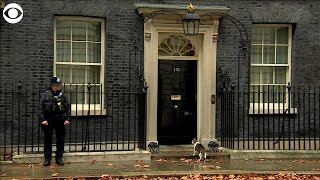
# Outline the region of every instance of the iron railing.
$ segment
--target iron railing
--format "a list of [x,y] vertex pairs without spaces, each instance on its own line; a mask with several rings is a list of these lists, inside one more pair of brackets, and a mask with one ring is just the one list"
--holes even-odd
[[[101,84],[97,84],[68,85],[64,84],[63,88],[71,103],[71,124],[66,128],[65,147],[65,151],[70,152],[93,151],[129,151],[137,148],[146,149],[146,123],[145,108],[146,92],[135,91],[129,92],[116,88],[110,88],[104,91]],[[11,159],[13,155],[18,154],[39,153],[43,153],[43,134],[37,113],[40,96],[45,90],[41,84],[30,84],[12,83],[10,84],[5,84],[1,87],[0,108],[0,146],[1,160],[6,160]],[[56,150],[54,145],[53,150]]]
[[233,149],[242,149],[291,150],[320,150],[320,87],[289,86],[252,86],[248,94],[247,85],[240,88],[235,86],[227,88],[221,90],[220,95],[220,105],[221,107],[219,117],[220,128],[218,130],[221,140],[221,146]]

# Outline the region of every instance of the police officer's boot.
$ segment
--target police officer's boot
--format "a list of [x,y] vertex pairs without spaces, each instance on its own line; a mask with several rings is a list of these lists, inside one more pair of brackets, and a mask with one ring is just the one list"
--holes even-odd
[[45,166],[49,166],[50,164],[50,159],[46,158],[45,159],[45,160],[43,164]]
[[63,160],[59,158],[60,159],[56,159],[56,164],[60,165],[64,165],[64,164]]

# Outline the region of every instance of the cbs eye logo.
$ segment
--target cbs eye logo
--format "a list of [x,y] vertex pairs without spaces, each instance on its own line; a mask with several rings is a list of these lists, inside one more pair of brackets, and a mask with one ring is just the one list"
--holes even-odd
[[6,6],[5,7],[3,11],[3,16],[5,20],[9,23],[14,24],[19,22],[23,17],[23,10],[18,4],[14,3],[11,3]]

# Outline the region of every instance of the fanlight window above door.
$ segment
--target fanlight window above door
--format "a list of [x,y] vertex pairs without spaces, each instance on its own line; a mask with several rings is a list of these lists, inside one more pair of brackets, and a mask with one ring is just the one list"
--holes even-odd
[[159,56],[196,56],[196,50],[194,46],[191,42],[191,41],[185,38],[184,36],[180,35],[172,35],[162,40],[159,45],[158,50]]

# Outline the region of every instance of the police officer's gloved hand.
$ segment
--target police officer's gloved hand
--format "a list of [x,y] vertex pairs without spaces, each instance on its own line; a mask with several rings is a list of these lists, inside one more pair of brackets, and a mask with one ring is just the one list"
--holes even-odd
[[48,121],[44,120],[42,121],[42,125],[48,126],[46,125],[48,125]]
[[65,120],[64,123],[65,126],[70,124],[69,120]]

